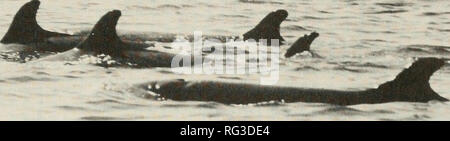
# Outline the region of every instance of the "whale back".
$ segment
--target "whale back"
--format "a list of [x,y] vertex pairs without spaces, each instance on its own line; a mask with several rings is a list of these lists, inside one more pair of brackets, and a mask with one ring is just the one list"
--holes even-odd
[[[422,58],[413,63],[409,68],[404,70],[393,80],[380,85],[377,89],[371,89],[363,91],[349,91],[322,89],[311,89],[298,87],[270,86],[246,83],[238,82],[216,81],[187,81],[183,79],[154,81],[137,86],[146,91],[136,91],[152,98],[153,96],[180,101],[211,101],[229,104],[246,104],[270,101],[301,102],[326,103],[340,105],[371,104],[401,101],[408,102],[427,102],[431,100],[448,101],[447,99],[440,96],[432,90],[428,81],[431,75],[445,64],[444,60],[436,58]],[[149,93],[152,95],[147,95]]]
[[283,40],[284,41],[286,40],[281,36],[280,31],[280,26],[283,21],[287,18],[288,14],[289,13],[285,10],[277,10],[277,11],[269,13],[257,26],[249,31],[243,35],[244,39],[244,40],[253,39],[258,42],[261,39],[267,39],[268,46],[269,45],[271,45],[271,39],[278,39],[279,41],[279,45],[281,45]]
[[7,32],[4,36],[0,42],[5,44],[10,43],[29,44],[31,43],[42,42],[51,37],[57,37],[61,36],[63,37],[71,35],[59,33],[52,32],[45,30],[37,23],[36,16],[37,12],[39,8],[40,2],[39,0],[31,0],[31,1],[23,5],[16,14]]

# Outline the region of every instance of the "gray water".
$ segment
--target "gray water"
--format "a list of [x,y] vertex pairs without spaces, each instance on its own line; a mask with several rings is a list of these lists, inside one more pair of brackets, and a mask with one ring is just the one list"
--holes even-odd
[[[42,1],[37,19],[41,26],[48,30],[69,33],[89,30],[105,12],[115,9],[122,10],[122,16],[117,27],[120,34],[157,32],[162,33],[191,34],[195,31],[201,31],[205,34],[230,36],[243,34],[255,26],[267,13],[280,9],[286,9],[289,13],[288,19],[281,26],[281,33],[287,41],[287,45],[280,46],[283,53],[297,38],[313,31],[318,31],[322,35],[314,41],[311,49],[325,58],[315,58],[306,52],[289,59],[280,59],[280,79],[276,85],[345,90],[363,90],[369,88],[376,88],[379,84],[391,80],[403,69],[412,63],[414,57],[423,57],[428,56],[449,58],[450,52],[450,1],[444,0],[427,1],[423,0],[322,0],[318,1],[308,0],[259,1],[241,0],[203,0],[177,1],[155,0],[150,1],[128,0],[48,0]],[[0,120],[450,120],[450,104],[434,101],[427,103],[418,103],[398,102],[379,104],[368,104],[349,106],[340,106],[318,103],[291,103],[269,102],[246,105],[228,105],[212,102],[180,102],[168,100],[163,101],[146,99],[130,91],[138,84],[154,80],[175,79],[245,81],[258,83],[260,75],[182,75],[170,73],[168,68],[133,69],[129,68],[103,68],[91,64],[88,59],[67,65],[67,61],[18,63],[0,60]],[[1,0],[0,5],[0,36],[4,35],[15,13],[27,0]],[[450,69],[447,65],[433,75],[430,81],[432,88],[443,97],[450,98]],[[157,43],[157,47],[171,45],[166,43]],[[10,46],[1,44],[0,49],[4,50]]]

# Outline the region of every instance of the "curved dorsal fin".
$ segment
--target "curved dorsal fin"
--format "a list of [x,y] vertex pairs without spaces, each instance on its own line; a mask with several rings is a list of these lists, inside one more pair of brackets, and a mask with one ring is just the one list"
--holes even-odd
[[36,15],[40,5],[40,0],[32,0],[22,6],[16,14],[7,32],[4,36],[0,42],[3,43],[15,43],[26,44],[44,41],[46,39],[50,37],[61,36],[71,36],[67,34],[65,34],[52,32],[44,30],[37,22]]
[[429,82],[431,75],[445,65],[445,60],[436,58],[433,58],[420,58],[416,61],[408,68],[404,70],[399,74],[398,74],[394,80],[385,83],[380,85],[376,90],[380,95],[381,93],[384,100],[395,101],[406,101],[427,102],[433,100],[448,101],[447,99],[440,96],[434,91],[432,89]]
[[116,26],[121,15],[121,11],[119,10],[113,10],[104,15],[96,24],[92,30],[87,38],[76,47],[78,48],[85,51],[91,51],[96,53],[97,54],[118,55],[121,51],[123,43],[119,37],[118,36],[116,30]]
[[272,44],[270,43],[271,39],[278,39],[280,43],[279,44],[280,46],[282,41],[285,41],[283,37],[281,36],[280,31],[280,26],[283,21],[287,18],[288,14],[289,13],[285,10],[277,10],[277,11],[269,13],[257,26],[243,35],[244,36],[244,40],[253,39],[257,41],[261,39],[267,39],[268,45]]

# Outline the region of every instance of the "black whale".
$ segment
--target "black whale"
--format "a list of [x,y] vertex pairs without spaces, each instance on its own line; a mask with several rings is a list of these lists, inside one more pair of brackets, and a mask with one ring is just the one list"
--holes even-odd
[[310,47],[312,43],[319,35],[317,32],[313,32],[309,35],[304,35],[304,36],[299,38],[287,51],[284,56],[287,58],[289,58],[293,56],[298,53],[301,53],[305,51],[308,51],[312,53],[310,49]]
[[267,16],[262,19],[258,25],[243,35],[244,39],[245,40],[254,39],[252,40],[258,41],[262,39],[266,39],[267,41],[267,45],[272,45],[271,40],[273,39],[277,39],[278,41],[278,45],[282,45],[285,40],[281,35],[280,32],[280,26],[283,21],[287,18],[288,14],[289,13],[285,10],[280,9],[274,12],[269,13]]
[[[40,0],[32,0],[22,6],[16,14],[7,32],[1,40],[0,42],[4,44],[22,44],[30,47],[24,49],[24,51],[40,51],[61,52],[69,50],[76,46],[81,40],[81,37],[74,37],[68,34],[53,32],[45,30],[37,23],[36,16],[38,10],[40,5]],[[56,38],[65,38],[66,40],[65,42],[61,42]]]
[[[84,40],[80,43],[73,49],[60,54],[41,59],[41,61],[59,61],[63,58],[67,58],[76,59],[82,55],[92,55],[96,56],[101,55],[108,55],[119,64],[97,64],[106,67],[115,66],[120,65],[120,66],[141,68],[148,67],[172,67],[172,60],[177,54],[168,52],[160,51],[156,48],[148,49],[145,45],[138,43],[127,41],[121,40],[117,34],[116,28],[118,21],[121,16],[121,11],[117,10],[112,11],[108,12],[103,16],[99,20]],[[128,64],[132,64],[131,66]]]
[[253,84],[207,81],[190,82],[181,79],[175,80],[149,82],[138,86],[138,92],[148,93],[149,91],[166,99],[181,101],[213,101],[228,104],[245,104],[272,101],[301,102],[326,103],[340,105],[371,104],[401,101],[406,102],[427,102],[433,100],[444,101],[448,101],[446,98],[442,97],[432,90],[428,81],[431,75],[445,64],[445,60],[434,58],[421,58],[415,62],[408,68],[404,70],[393,80],[380,85],[377,89],[370,89],[363,91],[343,91],[323,89],[309,89],[294,87],[270,86],[265,86]]
[[[32,0],[22,6],[16,14],[7,32],[1,40],[0,42],[4,44],[20,44],[25,46],[18,49],[17,48],[17,52],[28,52],[51,53],[64,52],[72,49],[78,45],[82,41],[86,39],[86,35],[71,35],[67,34],[48,31],[42,28],[37,22],[36,17],[40,4],[40,0]],[[151,45],[140,42],[124,41],[135,46],[143,48],[151,46]]]

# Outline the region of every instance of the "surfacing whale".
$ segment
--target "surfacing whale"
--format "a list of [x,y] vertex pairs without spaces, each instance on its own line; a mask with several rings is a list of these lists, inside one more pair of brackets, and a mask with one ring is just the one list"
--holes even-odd
[[[40,4],[40,0],[32,0],[22,6],[16,14],[7,32],[1,40],[0,42],[4,44],[18,44],[21,46],[13,46],[12,53],[18,52],[21,56],[21,58],[26,58],[27,55],[32,55],[38,58],[42,55],[45,56],[49,55],[53,53],[65,52],[74,48],[84,40],[85,40],[87,35],[71,35],[67,34],[48,31],[42,28],[37,22],[36,17]],[[129,44],[133,44],[134,46],[144,48],[152,45],[141,42],[123,41]],[[21,59],[20,59],[16,61],[27,62]],[[37,57],[36,54],[40,54]]]
[[[48,31],[42,28],[37,22],[36,17],[40,4],[40,0],[32,0],[22,6],[16,14],[7,32],[1,40],[0,42],[4,44],[20,44],[28,46],[21,51],[55,52],[61,52],[69,50],[73,48],[81,41],[81,37],[74,37],[68,34]],[[64,38],[64,41],[57,38]]]
[[284,56],[286,57],[284,58],[289,58],[293,56],[298,53],[301,53],[305,51],[309,51],[310,52],[314,55],[315,54],[310,51],[310,46],[315,39],[319,36],[319,33],[315,32],[313,32],[309,35],[304,35],[304,36],[299,38],[287,51]]
[[271,39],[278,39],[279,43],[279,45],[282,45],[285,40],[281,35],[280,32],[280,26],[283,21],[287,18],[288,14],[289,13],[285,10],[280,9],[274,12],[269,13],[267,16],[262,19],[258,25],[249,31],[247,33],[243,34],[244,40],[253,39],[258,42],[261,39],[266,39],[268,45],[271,45]]
[[229,104],[245,104],[272,101],[297,102],[327,103],[331,104],[342,105],[369,104],[392,102],[427,102],[432,100],[445,101],[449,101],[432,90],[428,81],[433,73],[442,67],[445,63],[444,59],[432,58],[421,58],[416,61],[408,68],[404,70],[393,80],[382,84],[377,89],[370,89],[363,91],[345,91],[322,89],[311,89],[295,87],[271,86],[267,86],[252,84],[210,81],[186,81],[182,79],[163,81],[156,81],[138,85],[137,92],[149,95],[151,94],[150,98],[162,98],[179,101],[211,101]]
[[158,51],[157,49],[148,49],[149,45],[130,41],[125,41],[119,38],[117,34],[116,28],[118,21],[121,16],[121,10],[114,10],[107,13],[103,16],[100,19],[85,39],[73,49],[61,54],[56,55],[41,59],[41,60],[46,61],[58,61],[62,59],[65,60],[68,58],[71,60],[76,60],[79,56],[86,55],[94,55],[92,56],[106,55],[112,57],[110,58],[118,63],[114,64],[97,64],[105,67],[117,66],[134,67],[138,68],[147,67],[171,67],[172,63],[172,59],[177,55],[174,53]]

